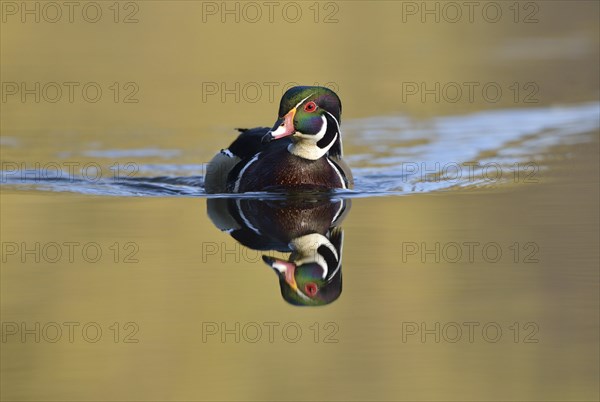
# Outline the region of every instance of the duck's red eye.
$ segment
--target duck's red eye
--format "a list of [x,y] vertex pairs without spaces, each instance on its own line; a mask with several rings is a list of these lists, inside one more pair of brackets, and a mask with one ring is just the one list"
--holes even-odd
[[306,294],[311,297],[315,295],[317,292],[318,288],[316,284],[312,282],[308,283],[307,283],[304,288]]
[[304,107],[304,109],[305,111],[310,113],[315,111],[317,107],[315,103],[316,102],[310,101]]

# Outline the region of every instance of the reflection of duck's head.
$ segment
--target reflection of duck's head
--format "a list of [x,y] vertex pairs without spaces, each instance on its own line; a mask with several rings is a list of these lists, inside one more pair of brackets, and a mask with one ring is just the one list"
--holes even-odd
[[310,306],[330,304],[340,296],[342,289],[342,260],[343,231],[340,225],[350,208],[350,200],[315,197],[292,197],[283,199],[263,200],[251,198],[216,198],[207,200],[208,214],[215,225],[245,246],[255,250],[285,252],[292,252],[287,260],[263,255],[263,260],[278,274],[282,297],[291,304]]
[[306,306],[323,305],[331,303],[340,296],[342,289],[341,260],[341,251],[343,232],[337,228],[332,230],[329,239],[321,234],[315,233],[299,237],[289,243],[293,251],[288,261],[268,256],[263,256],[263,260],[276,272],[279,278],[282,296],[289,304]]

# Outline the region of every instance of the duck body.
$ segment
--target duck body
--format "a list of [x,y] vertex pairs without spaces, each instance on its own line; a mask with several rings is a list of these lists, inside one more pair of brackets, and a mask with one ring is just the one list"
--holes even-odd
[[250,129],[240,129],[241,133],[233,143],[214,157],[209,164],[205,179],[205,188],[208,193],[236,193],[262,191],[322,191],[351,188],[353,184],[351,171],[342,159],[342,147],[339,123],[341,111],[341,104],[337,95],[327,88],[317,87],[293,87],[285,93],[280,104],[279,118],[272,129],[261,127]]
[[330,157],[323,157],[316,160],[305,159],[290,153],[286,144],[273,143],[273,147],[269,147],[236,165],[229,174],[227,192],[234,192],[298,190],[310,190],[319,191],[337,188],[348,188],[348,179],[342,169]]

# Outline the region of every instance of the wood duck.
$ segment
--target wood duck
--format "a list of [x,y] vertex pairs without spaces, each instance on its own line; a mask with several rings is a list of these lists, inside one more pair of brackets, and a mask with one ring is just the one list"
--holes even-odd
[[350,200],[334,200],[323,198],[296,197],[291,199],[279,200],[266,200],[243,198],[216,198],[207,200],[208,216],[219,229],[228,233],[243,245],[256,250],[272,250],[291,253],[287,260],[263,254],[263,260],[278,276],[282,298],[291,304],[302,306],[314,306],[330,304],[340,296],[342,289],[342,257],[343,231],[339,225],[348,213],[350,206]]
[[221,150],[209,163],[205,178],[205,188],[208,193],[236,193],[260,191],[316,190],[347,189],[353,187],[353,178],[349,168],[342,159],[342,142],[340,128],[341,102],[337,94],[328,88],[311,86],[297,86],[286,91],[281,100],[279,110],[279,117],[272,129],[261,127],[250,129],[238,129],[240,133],[237,139],[226,149]]

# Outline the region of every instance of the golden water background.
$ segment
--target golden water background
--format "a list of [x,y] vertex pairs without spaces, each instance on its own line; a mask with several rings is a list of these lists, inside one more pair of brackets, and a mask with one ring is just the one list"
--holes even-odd
[[[275,275],[256,257],[210,223],[203,198],[161,197],[111,197],[2,188],[0,219],[2,244],[98,243],[105,254],[97,264],[76,256],[74,262],[37,262],[3,254],[0,282],[2,323],[28,324],[79,322],[73,344],[64,335],[55,343],[12,335],[1,342],[1,398],[11,400],[599,400],[598,211],[598,132],[588,144],[554,146],[538,157],[547,165],[536,184],[516,183],[407,196],[356,199],[344,224],[344,290],[339,300],[323,308],[292,308],[281,299]],[[119,24],[114,22],[110,2],[99,2],[104,13],[99,23],[88,23],[76,13],[74,22],[21,22],[19,16],[2,14],[1,40],[1,82],[97,82],[104,90],[99,103],[87,102],[76,93],[74,102],[23,101],[12,95],[1,102],[2,163],[97,162],[105,166],[129,159],[98,160],[83,154],[90,150],[160,149],[182,151],[177,163],[202,164],[233,138],[233,127],[273,124],[281,89],[287,82],[334,84],[344,104],[343,120],[402,114],[417,120],[443,115],[461,115],[484,110],[541,107],[599,100],[599,3],[594,1],[536,1],[537,9],[522,8],[516,24],[508,2],[496,2],[505,13],[498,23],[489,23],[477,12],[472,23],[463,19],[455,23],[402,14],[407,2],[379,1],[320,2],[318,24],[313,21],[313,2],[299,2],[304,18],[292,24],[276,13],[272,24],[264,17],[255,24],[203,14],[208,1],[140,1],[120,4]],[[438,262],[400,255],[403,242],[434,244],[474,242],[500,244],[507,257],[498,262]],[[495,82],[506,91],[496,104],[481,97],[453,102],[402,96],[402,83]],[[435,341],[435,336],[406,336],[406,322],[435,327],[435,323],[497,323],[504,333],[498,342],[489,342],[477,331],[474,341]],[[271,344],[264,333],[258,343],[202,334],[212,321],[233,328],[251,323],[296,323],[304,330],[298,342],[286,341],[278,329]],[[265,92],[256,102],[205,93],[207,83],[247,86],[256,84]],[[536,243],[538,263],[513,262],[509,245]],[[508,87],[515,82],[537,84],[536,103],[525,103],[522,92],[516,102]],[[115,242],[122,253],[127,242],[137,245],[136,263],[114,262],[111,247]],[[96,323],[104,330],[98,343],[84,340],[79,329],[87,323]],[[136,103],[122,102],[127,82],[137,85]],[[135,323],[137,343],[124,342],[127,322]],[[527,322],[537,326],[535,342],[524,342]],[[335,325],[334,343],[324,342],[327,322]],[[122,90],[116,103],[109,86],[116,81]],[[537,22],[524,23],[523,12],[533,10]],[[207,243],[220,247],[216,256],[204,253]],[[522,328],[516,343],[510,326],[516,322]],[[120,22],[133,9],[138,23]],[[338,22],[323,23],[325,13],[333,11]],[[110,327],[116,321],[121,330],[115,343]],[[161,163],[160,156],[148,156],[143,163]],[[361,151],[349,141],[347,155]],[[313,323],[321,328],[315,343]],[[274,100],[265,93],[274,84]]]

